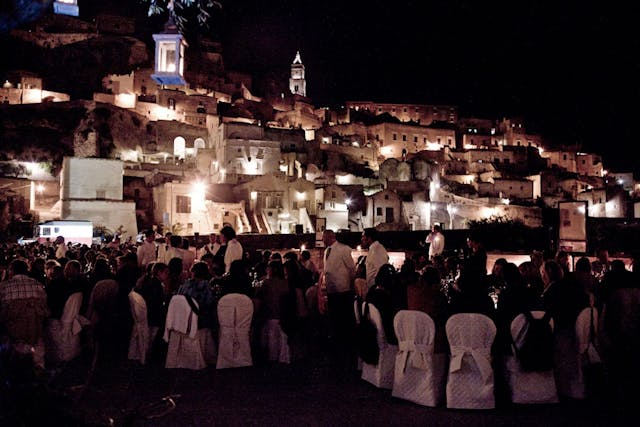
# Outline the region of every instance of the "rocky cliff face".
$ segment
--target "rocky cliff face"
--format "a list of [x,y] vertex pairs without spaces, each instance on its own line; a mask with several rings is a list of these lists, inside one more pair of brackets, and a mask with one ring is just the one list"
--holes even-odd
[[137,145],[142,146],[155,137],[155,125],[139,114],[110,105],[88,101],[73,101],[66,103],[53,103],[22,105],[0,105],[0,145],[3,149],[0,153],[0,160],[16,160],[42,162],[51,162],[54,173],[59,171],[63,157],[75,155],[113,158],[118,150],[127,149],[135,149]]

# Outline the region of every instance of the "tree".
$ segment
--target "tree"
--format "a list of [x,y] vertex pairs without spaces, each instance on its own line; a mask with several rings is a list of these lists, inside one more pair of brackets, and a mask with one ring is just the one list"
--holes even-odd
[[190,23],[195,20],[198,27],[208,28],[214,11],[221,9],[222,5],[219,1],[213,0],[141,0],[141,2],[148,5],[148,16],[159,15],[167,13],[173,20],[181,33],[185,34]]

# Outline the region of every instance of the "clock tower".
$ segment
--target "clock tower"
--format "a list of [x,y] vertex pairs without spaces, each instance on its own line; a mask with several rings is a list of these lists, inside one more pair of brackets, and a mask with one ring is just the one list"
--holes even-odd
[[295,58],[291,66],[290,90],[292,94],[297,95],[306,96],[305,66],[302,63],[299,51],[297,50]]

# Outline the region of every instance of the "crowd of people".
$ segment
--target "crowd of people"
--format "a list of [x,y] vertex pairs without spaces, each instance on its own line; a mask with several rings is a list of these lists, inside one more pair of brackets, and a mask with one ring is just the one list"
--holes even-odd
[[[46,319],[60,319],[70,294],[82,293],[81,314],[91,326],[89,335],[83,338],[88,346],[95,340],[103,340],[115,355],[126,355],[132,324],[128,293],[137,292],[146,300],[148,325],[162,331],[169,302],[174,295],[189,295],[199,306],[198,327],[211,329],[215,338],[217,327],[216,305],[222,296],[232,293],[246,294],[254,303],[252,346],[254,364],[269,362],[260,331],[269,321],[277,320],[287,337],[293,361],[307,357],[317,350],[329,354],[337,380],[357,373],[357,353],[354,344],[355,323],[354,300],[371,302],[380,312],[386,338],[392,344],[398,343],[393,326],[394,315],[401,310],[425,311],[434,320],[436,328],[435,352],[449,352],[444,326],[451,315],[464,312],[483,313],[495,322],[497,333],[493,353],[496,364],[511,351],[510,324],[518,314],[530,310],[543,310],[552,313],[556,334],[572,335],[577,315],[585,306],[608,311],[604,328],[609,331],[601,352],[611,364],[610,373],[614,383],[627,391],[640,376],[625,369],[639,355],[638,324],[628,320],[636,311],[628,310],[629,300],[615,291],[638,288],[637,269],[627,269],[622,261],[609,259],[606,249],[598,251],[597,262],[581,256],[572,267],[565,252],[560,251],[552,257],[533,251],[529,260],[517,265],[500,257],[487,272],[487,254],[480,239],[471,232],[465,257],[443,257],[444,239],[439,228],[434,228],[427,241],[434,249],[406,257],[400,269],[393,266],[375,228],[364,229],[361,242],[367,254],[354,263],[351,247],[338,241],[332,229],[323,231],[324,251],[315,264],[310,250],[288,251],[264,250],[255,258],[244,251],[232,227],[225,226],[196,252],[187,239],[167,232],[161,239],[153,230],[146,231],[142,242],[113,242],[99,246],[71,245],[59,239],[47,244],[34,243],[24,246],[3,244],[0,248],[0,261],[4,261],[0,287],[0,335],[13,346],[24,345],[36,349],[41,341]],[[150,357],[162,360],[167,347],[160,333],[153,344]],[[42,352],[34,351],[34,364],[45,369],[51,365]]]

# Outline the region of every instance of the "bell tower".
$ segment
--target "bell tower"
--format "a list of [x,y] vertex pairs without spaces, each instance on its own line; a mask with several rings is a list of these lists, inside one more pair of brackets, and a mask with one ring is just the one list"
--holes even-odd
[[290,89],[292,94],[296,95],[306,96],[305,66],[302,63],[299,51],[297,50],[295,58],[291,66]]

